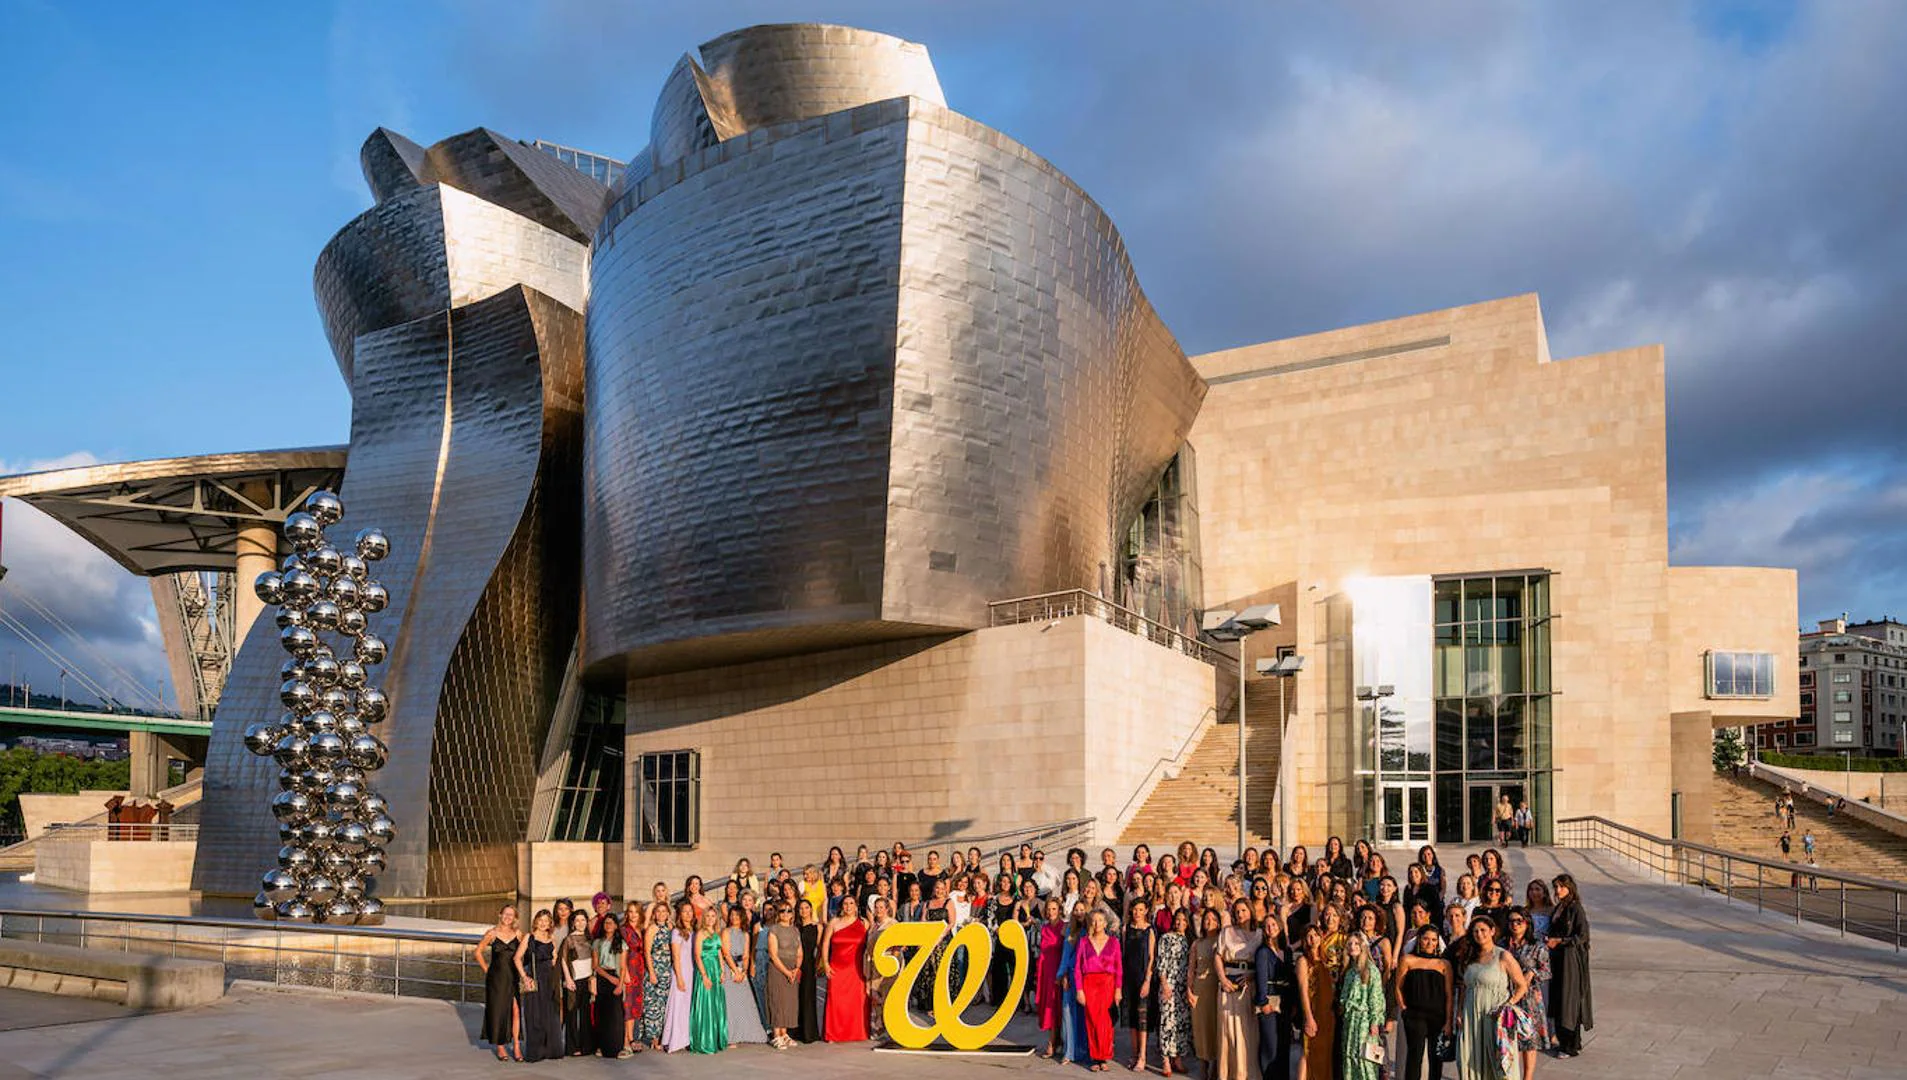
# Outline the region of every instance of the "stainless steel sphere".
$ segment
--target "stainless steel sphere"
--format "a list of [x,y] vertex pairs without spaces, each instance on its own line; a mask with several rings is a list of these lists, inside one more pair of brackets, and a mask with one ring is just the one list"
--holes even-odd
[[[303,842],[300,836],[299,826],[279,821],[277,828],[281,844],[302,844]],[[281,773],[281,777],[292,774]]]
[[347,874],[356,873],[356,860],[354,856],[334,847],[323,854],[319,861],[319,867],[322,873],[335,879]]
[[361,790],[365,789],[368,781],[364,770],[351,765],[347,762],[339,765],[335,769],[335,782],[349,782],[357,784]]
[[[349,822],[338,828],[334,840],[340,850],[359,856],[363,855],[370,847],[370,834],[365,824],[361,822]],[[354,859],[354,866],[362,864]]]
[[244,745],[252,753],[261,756],[271,756],[276,743],[286,732],[277,726],[264,723],[254,723],[247,726],[243,736]]
[[310,604],[307,610],[308,625],[317,630],[333,630],[338,627],[341,610],[335,602],[328,600],[317,600]]
[[328,582],[326,589],[327,597],[338,606],[340,610],[355,610],[359,605],[361,589],[360,584],[349,576],[339,574]]
[[310,552],[323,544],[324,540],[323,526],[316,517],[307,512],[300,511],[288,515],[282,528],[283,535],[296,551],[302,554]]
[[355,539],[355,550],[357,555],[368,563],[381,560],[389,554],[390,548],[388,539],[381,529],[369,528],[357,533]]
[[388,608],[390,598],[388,590],[382,584],[372,581],[361,586],[359,600],[360,609],[368,614],[376,614]]
[[303,895],[314,904],[325,904],[337,896],[336,883],[334,879],[320,872],[307,877],[304,882]]
[[341,574],[350,578],[362,585],[368,580],[369,574],[368,563],[353,552],[344,554],[341,566]]
[[283,557],[280,562],[279,569],[280,573],[284,574],[303,567],[303,560],[300,554],[293,552]]
[[272,756],[281,767],[295,772],[301,769],[311,760],[309,743],[303,736],[288,734],[279,739],[274,746]]
[[357,864],[359,875],[367,877],[382,873],[386,867],[386,854],[383,848],[372,846],[365,849],[357,858]]
[[335,732],[317,732],[309,738],[309,753],[314,762],[322,764],[334,764],[342,760],[345,750],[344,740]]
[[275,869],[264,874],[261,883],[261,892],[275,903],[295,898],[300,893],[301,881],[299,877],[283,869]]
[[336,730],[349,741],[351,737],[364,733],[367,729],[365,724],[355,713],[347,712],[337,718]]
[[319,708],[307,715],[303,720],[306,735],[314,734],[321,731],[334,731],[338,729],[338,720],[336,715],[327,709]]
[[381,769],[386,762],[388,751],[384,743],[369,733],[354,736],[347,742],[345,752],[346,760],[352,765],[360,769],[373,770]]
[[330,846],[335,836],[335,826],[321,818],[314,818],[299,825],[299,840],[306,846],[321,850]]
[[315,798],[321,798],[323,793],[336,779],[334,771],[320,763],[313,762],[308,760],[306,765],[297,771],[298,789]]
[[274,615],[274,622],[281,631],[295,626],[300,627],[307,626],[309,621],[303,608],[295,608],[286,607],[277,609]]
[[280,631],[280,641],[286,652],[294,656],[305,657],[313,655],[319,640],[313,630],[305,626],[292,626]]
[[281,665],[280,674],[281,682],[285,682],[305,679],[307,673],[306,662],[295,657],[286,659]]
[[356,693],[356,710],[366,723],[378,723],[388,716],[389,700],[381,689],[367,686]]
[[368,629],[368,620],[363,610],[351,609],[341,611],[337,627],[338,632],[348,637],[357,638],[366,633]]
[[357,912],[354,899],[340,894],[324,906],[324,920],[327,924],[352,925],[357,922]]
[[395,822],[387,816],[379,815],[368,820],[365,825],[374,843],[380,847],[387,847],[395,839]]
[[335,658],[326,656],[316,656],[306,666],[305,680],[320,690],[340,684],[341,664]]
[[319,578],[301,565],[296,568],[281,574],[281,601],[285,606],[302,608],[318,598],[323,590]]
[[314,550],[305,556],[306,565],[322,579],[329,579],[340,574],[342,570],[343,554],[333,547],[327,544]]
[[271,802],[271,810],[275,818],[282,822],[298,822],[304,820],[313,812],[315,805],[311,797],[301,791],[283,791],[274,796]]
[[275,571],[267,571],[257,576],[254,582],[254,591],[257,598],[266,604],[273,605],[281,603],[284,595],[282,573]]
[[355,696],[350,692],[337,685],[322,692],[318,697],[318,707],[335,715],[340,713],[352,711],[352,707],[355,702]]
[[338,684],[347,689],[356,690],[366,685],[367,673],[363,665],[354,660],[347,659],[339,663]]
[[356,783],[340,779],[325,790],[324,801],[327,809],[355,811],[358,807],[362,792]]
[[341,521],[345,512],[344,505],[337,494],[325,489],[321,489],[312,493],[305,502],[305,510],[322,526],[334,525]]
[[357,915],[356,925],[369,926],[381,925],[385,922],[384,906],[378,899],[372,896],[367,895],[356,901]]
[[292,899],[278,908],[279,920],[302,923],[309,923],[317,921],[317,913],[309,901],[301,897]]
[[274,920],[277,915],[275,904],[266,893],[260,892],[254,896],[253,905],[253,910],[255,917],[266,920]]
[[368,667],[383,663],[388,654],[388,645],[376,634],[366,633],[355,640],[352,657],[360,663]]
[[280,868],[295,875],[301,875],[310,871],[317,861],[310,849],[294,844],[286,844],[279,849],[277,857]]
[[368,890],[364,879],[354,874],[347,874],[338,878],[337,883],[339,897],[354,900]]
[[361,811],[367,820],[379,816],[388,816],[389,808],[385,797],[373,790],[366,790],[361,799],[360,803]]
[[291,770],[281,768],[277,775],[279,788],[284,791],[299,790],[301,786],[302,772],[295,772]]
[[294,680],[281,684],[279,691],[280,702],[288,709],[300,713],[308,713],[316,707],[318,700],[318,692],[311,683],[304,680]]

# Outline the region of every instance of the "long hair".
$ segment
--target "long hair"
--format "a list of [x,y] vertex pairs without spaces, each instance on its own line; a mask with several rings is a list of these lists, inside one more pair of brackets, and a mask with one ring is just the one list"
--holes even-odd
[[1572,875],[1564,873],[1555,876],[1552,880],[1552,887],[1559,892],[1563,889],[1567,889],[1567,897],[1563,899],[1553,899],[1553,904],[1560,908],[1564,903],[1581,905],[1582,901],[1580,889]]
[[1375,980],[1377,974],[1369,944],[1362,934],[1353,934],[1348,937],[1345,948],[1345,970],[1348,973],[1354,970],[1362,980]]

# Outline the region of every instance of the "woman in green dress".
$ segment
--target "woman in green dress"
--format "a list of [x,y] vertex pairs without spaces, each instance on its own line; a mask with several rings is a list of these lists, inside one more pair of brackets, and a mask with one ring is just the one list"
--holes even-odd
[[721,941],[720,918],[712,906],[702,911],[694,945],[696,975],[692,987],[692,993],[689,1049],[695,1053],[716,1053],[726,1049],[729,1043],[726,996],[723,983],[733,978],[730,962]]
[[1461,974],[1458,990],[1460,995],[1457,1067],[1457,1080],[1500,1080],[1503,1074],[1497,1039],[1498,1014],[1504,1007],[1521,1002],[1530,986],[1517,961],[1497,943],[1495,923],[1489,919],[1475,919],[1469,923],[1469,933],[1455,963]]
[[[1381,1062],[1391,1029],[1385,998],[1383,969],[1379,960],[1373,956],[1369,939],[1361,933],[1348,936],[1345,949],[1345,965],[1337,990],[1339,1076],[1344,1080],[1377,1080]],[[1371,1047],[1379,1060],[1373,1060]]]

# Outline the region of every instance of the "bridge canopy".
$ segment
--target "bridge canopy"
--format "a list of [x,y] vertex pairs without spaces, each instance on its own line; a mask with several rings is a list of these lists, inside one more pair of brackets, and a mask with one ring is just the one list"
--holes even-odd
[[0,477],[0,497],[15,497],[52,516],[136,575],[153,576],[190,571],[230,571],[236,568],[238,533],[247,526],[266,525],[275,529],[311,492],[321,488],[336,489],[344,473],[345,446],[243,452],[86,466]]

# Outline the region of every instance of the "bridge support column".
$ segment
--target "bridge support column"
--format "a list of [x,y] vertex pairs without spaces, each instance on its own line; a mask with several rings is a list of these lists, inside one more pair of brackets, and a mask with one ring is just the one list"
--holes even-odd
[[254,621],[265,606],[258,598],[252,585],[259,575],[277,567],[277,530],[269,523],[251,523],[241,526],[237,531],[235,549],[236,559],[234,579],[234,631],[232,639],[234,649],[241,646]]
[[150,799],[159,792],[173,785],[169,767],[172,760],[183,760],[186,765],[185,780],[203,772],[207,737],[190,735],[174,736],[139,730],[131,730],[128,743],[130,764],[129,790],[133,799]]

